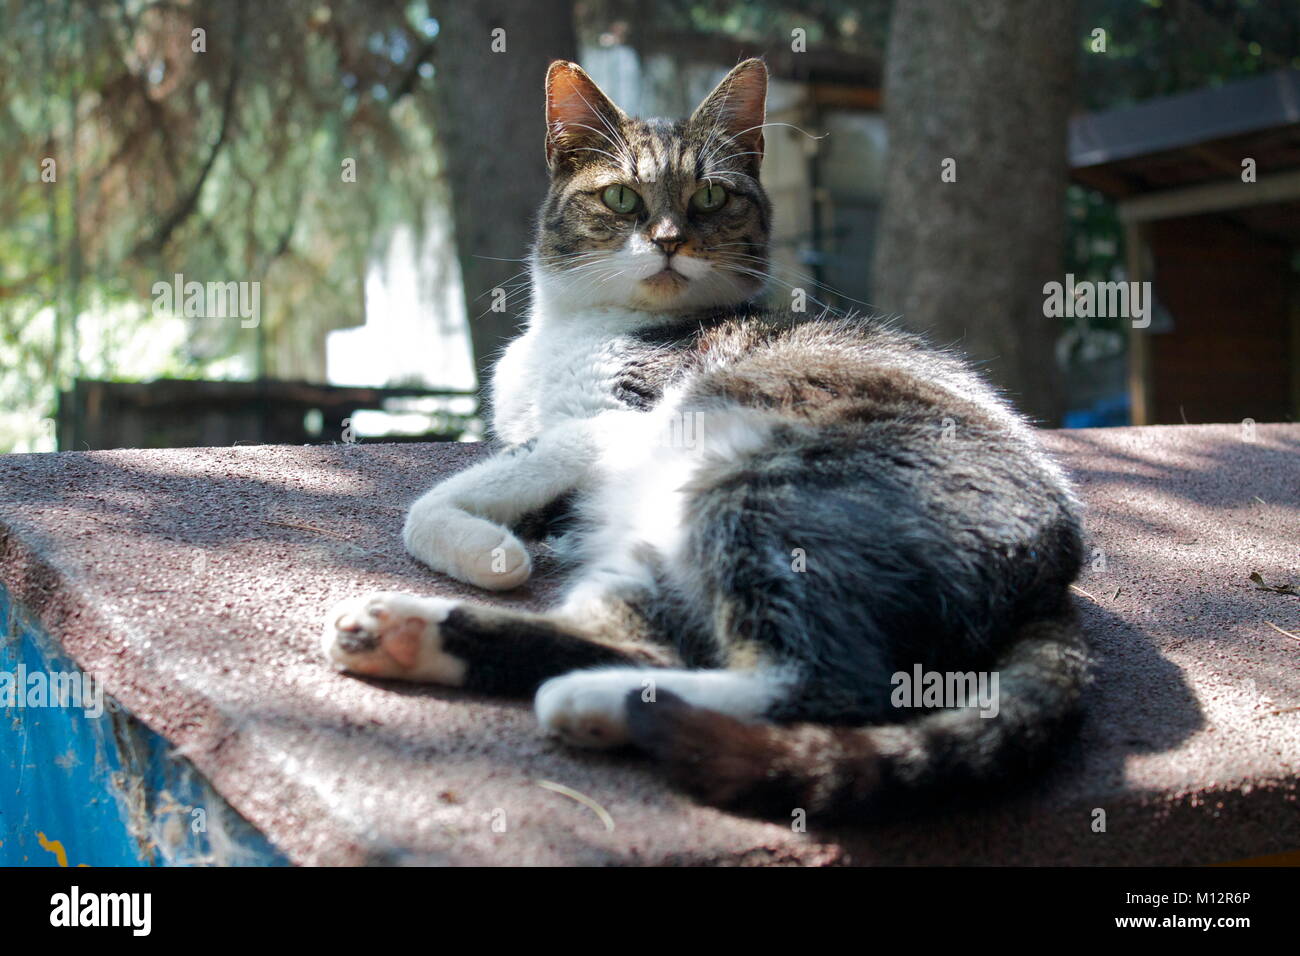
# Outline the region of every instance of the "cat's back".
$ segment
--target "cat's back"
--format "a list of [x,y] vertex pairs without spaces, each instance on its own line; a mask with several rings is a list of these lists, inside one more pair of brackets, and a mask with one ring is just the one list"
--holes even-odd
[[926,423],[1026,440],[1029,430],[1009,406],[964,360],[950,351],[933,348],[924,339],[900,329],[894,322],[869,316],[826,316],[775,310],[744,309],[728,317],[712,316],[700,323],[680,362],[688,367],[686,401],[706,405],[733,403],[760,409],[802,424],[830,426]]
[[686,405],[740,404],[816,425],[923,420],[1024,438],[1028,431],[1008,406],[965,362],[882,320],[865,316],[831,317],[745,306],[672,316],[613,309],[577,310],[558,316],[536,316],[526,332],[510,344],[494,370],[491,394],[494,433],[506,443],[519,444],[568,419],[593,417],[608,410],[649,411],[657,406],[670,386],[679,385]]

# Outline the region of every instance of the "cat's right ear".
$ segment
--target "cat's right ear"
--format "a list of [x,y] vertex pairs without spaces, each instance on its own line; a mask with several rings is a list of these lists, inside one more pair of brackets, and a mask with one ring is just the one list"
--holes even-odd
[[548,166],[553,174],[600,153],[617,154],[622,139],[618,126],[626,117],[577,64],[566,61],[556,61],[551,64],[546,77],[546,157]]

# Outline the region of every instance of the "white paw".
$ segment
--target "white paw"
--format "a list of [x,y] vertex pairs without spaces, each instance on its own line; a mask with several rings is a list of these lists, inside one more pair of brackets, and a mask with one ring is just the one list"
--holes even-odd
[[416,596],[397,592],[381,592],[339,602],[325,617],[322,645],[324,654],[336,669],[369,676],[402,678],[458,686],[463,682],[466,666],[463,661],[443,651],[438,626],[458,603],[448,599]]
[[643,678],[639,672],[617,671],[591,671],[570,674],[548,680],[538,689],[535,699],[535,710],[539,723],[545,731],[572,745],[587,748],[608,748],[622,745],[628,741],[626,710],[626,699],[629,691],[643,688]]
[[508,590],[522,585],[531,575],[531,559],[525,547],[509,532],[483,521],[488,527],[478,536],[479,540],[462,548],[454,558],[463,571],[463,579],[480,587],[493,590]]
[[506,590],[521,586],[531,574],[531,559],[526,549],[511,532],[499,525],[457,509],[423,506],[418,501],[408,516],[404,531],[404,539],[411,554],[431,567],[457,579],[488,590]]

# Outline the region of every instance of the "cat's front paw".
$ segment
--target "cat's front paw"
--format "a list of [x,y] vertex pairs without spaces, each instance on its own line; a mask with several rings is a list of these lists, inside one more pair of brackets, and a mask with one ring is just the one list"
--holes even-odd
[[326,657],[336,669],[366,676],[399,678],[455,686],[463,684],[466,662],[443,651],[439,627],[458,602],[448,599],[417,596],[395,592],[381,592],[340,602],[326,615],[322,646]]
[[622,671],[593,671],[573,673],[551,679],[540,685],[535,698],[535,711],[540,725],[548,733],[571,745],[586,748],[611,748],[626,744],[629,740],[627,720],[627,698],[629,690],[642,687],[640,676]]
[[403,534],[409,553],[434,569],[462,581],[488,590],[508,590],[522,585],[531,574],[531,558],[521,542],[508,530],[490,521],[457,509],[430,506],[417,502],[408,516]]

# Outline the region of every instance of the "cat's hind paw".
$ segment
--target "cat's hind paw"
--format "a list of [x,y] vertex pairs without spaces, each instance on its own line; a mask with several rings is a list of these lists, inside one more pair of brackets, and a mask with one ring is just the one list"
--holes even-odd
[[542,684],[535,697],[535,710],[540,726],[548,733],[573,746],[600,749],[617,747],[628,743],[627,698],[630,690],[641,690],[642,673],[622,670],[609,670],[572,673],[551,679]]
[[395,678],[457,686],[463,683],[467,663],[443,651],[439,627],[458,602],[443,598],[423,597],[395,592],[381,592],[340,602],[326,615],[321,646],[327,659],[338,670],[367,676]]

